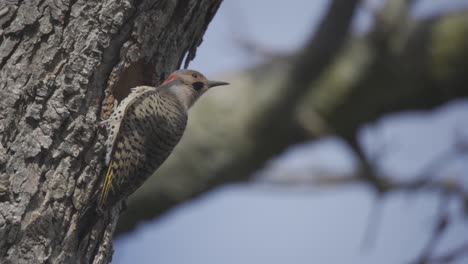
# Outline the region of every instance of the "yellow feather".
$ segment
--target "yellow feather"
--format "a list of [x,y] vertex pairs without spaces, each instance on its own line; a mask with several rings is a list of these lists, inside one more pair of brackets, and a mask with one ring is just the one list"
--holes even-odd
[[101,194],[100,201],[100,205],[102,205],[104,204],[106,199],[107,199],[108,193],[111,185],[113,173],[112,166],[113,168],[113,161],[110,161],[106,175],[103,187]]

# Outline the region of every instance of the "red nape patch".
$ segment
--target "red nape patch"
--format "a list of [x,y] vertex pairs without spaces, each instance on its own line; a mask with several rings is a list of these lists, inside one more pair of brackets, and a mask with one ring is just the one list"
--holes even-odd
[[175,74],[173,74],[169,76],[161,85],[163,85],[171,81],[177,77],[177,75]]

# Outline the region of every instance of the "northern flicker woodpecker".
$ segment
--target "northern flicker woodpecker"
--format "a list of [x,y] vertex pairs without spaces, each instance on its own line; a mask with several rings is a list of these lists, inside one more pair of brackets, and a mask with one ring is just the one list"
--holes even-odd
[[188,111],[200,96],[212,87],[229,84],[225,82],[207,80],[203,74],[193,70],[180,70],[173,73],[158,87],[144,86],[133,88],[129,96],[120,103],[106,123],[109,133],[106,143],[107,148],[106,159],[107,171],[100,192],[97,204],[100,211],[104,211],[127,197],[142,185],[148,177],[152,175],[167,158],[182,136],[186,126]]
[[142,185],[158,168],[165,160],[179,141],[184,132],[187,120],[188,111],[200,96],[212,87],[229,84],[225,82],[207,80],[203,74],[193,70],[180,70],[171,74],[159,87],[141,86],[132,89],[130,94],[122,101],[105,123],[109,133],[106,143],[107,149],[105,160],[107,167],[106,173],[99,191],[94,198],[91,204],[82,211],[79,217],[77,229],[78,240],[80,245],[87,232],[97,221],[102,213],[126,198]]

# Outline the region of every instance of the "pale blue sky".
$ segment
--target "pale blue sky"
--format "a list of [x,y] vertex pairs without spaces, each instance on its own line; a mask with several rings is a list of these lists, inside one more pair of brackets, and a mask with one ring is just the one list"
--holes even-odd
[[[175,209],[154,222],[143,224],[133,233],[118,239],[115,244],[114,264],[134,263],[183,264],[235,264],[329,263],[390,264],[406,263],[421,249],[432,229],[437,199],[435,194],[421,194],[416,196],[396,195],[379,203],[382,215],[374,246],[362,251],[361,245],[374,197],[367,188],[358,186],[343,188],[277,188],[264,184],[225,186]],[[259,61],[239,48],[236,38],[246,39],[268,50],[280,52],[290,52],[300,47],[318,22],[327,0],[301,0],[279,1],[245,0],[225,0],[209,28],[195,60],[190,66],[205,72],[210,76],[247,67]],[[454,142],[453,132],[458,129],[468,134],[467,118],[468,102],[458,102],[442,108],[435,113],[416,113],[388,117],[367,127],[362,134],[362,140],[369,152],[384,148],[385,152],[381,160],[381,169],[400,178],[410,177],[419,171],[439,153],[447,150]],[[285,173],[299,179],[310,176],[311,171],[327,168],[340,172],[350,170],[354,165],[352,157],[344,145],[334,138],[294,148],[267,166],[258,176],[270,179],[281,179]],[[431,14],[453,5],[468,4],[468,1],[456,0],[421,1],[414,11],[417,16]],[[468,226],[455,217],[449,235],[445,237],[442,247],[453,247],[468,236]],[[450,175],[468,178],[467,156],[456,161],[448,171]],[[354,27],[363,30],[369,26],[369,17],[362,12]],[[460,211],[459,205],[452,203],[454,213]],[[460,264],[468,262],[466,257]]]

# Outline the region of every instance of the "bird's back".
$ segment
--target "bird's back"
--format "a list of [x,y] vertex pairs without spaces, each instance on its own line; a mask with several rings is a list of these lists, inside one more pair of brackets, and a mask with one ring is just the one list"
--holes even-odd
[[[157,88],[143,91],[130,100],[125,107],[123,115],[119,124],[111,123],[110,131],[116,131],[115,139],[111,142],[112,146],[107,156],[108,168],[101,191],[99,202],[100,209],[104,210],[113,205],[123,198],[128,196],[143,184],[167,158],[182,136],[187,122],[187,112],[178,100],[166,90]],[[115,111],[118,116],[119,108]]]

